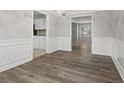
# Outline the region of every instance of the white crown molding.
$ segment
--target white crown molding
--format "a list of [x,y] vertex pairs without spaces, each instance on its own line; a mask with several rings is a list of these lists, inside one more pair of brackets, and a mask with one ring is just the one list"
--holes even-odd
[[[63,12],[67,15],[65,16],[73,16],[87,14],[91,14],[95,12],[99,12],[100,10],[66,10]],[[60,16],[59,13],[58,15],[56,11],[58,10],[40,10],[48,14],[51,14],[56,16]],[[101,10],[101,11],[102,11],[103,10]]]

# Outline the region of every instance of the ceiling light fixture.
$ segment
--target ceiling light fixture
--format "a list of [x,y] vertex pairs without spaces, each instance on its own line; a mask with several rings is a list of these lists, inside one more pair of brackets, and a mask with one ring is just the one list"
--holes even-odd
[[66,16],[65,10],[57,10],[56,13],[62,16]]

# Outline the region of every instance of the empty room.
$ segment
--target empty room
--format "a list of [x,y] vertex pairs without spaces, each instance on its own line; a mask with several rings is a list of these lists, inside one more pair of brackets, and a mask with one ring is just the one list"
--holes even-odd
[[124,26],[124,10],[0,10],[0,83],[123,83],[124,79],[124,30],[123,32]]

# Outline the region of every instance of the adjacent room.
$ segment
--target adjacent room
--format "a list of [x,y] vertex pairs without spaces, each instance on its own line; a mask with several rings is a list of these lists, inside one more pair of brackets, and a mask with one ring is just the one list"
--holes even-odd
[[85,15],[87,16],[72,17],[72,51],[79,52],[79,54],[86,56],[88,56],[92,54],[91,52],[92,44],[91,46],[92,42],[92,16],[90,15]]
[[33,14],[33,57],[36,58],[40,56],[45,54],[46,52],[46,34],[47,36],[46,31],[46,15],[38,11],[34,11]]

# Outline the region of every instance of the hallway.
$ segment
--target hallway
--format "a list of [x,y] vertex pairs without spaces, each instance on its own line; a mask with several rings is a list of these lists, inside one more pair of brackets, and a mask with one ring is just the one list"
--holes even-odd
[[73,82],[86,83],[84,82],[95,83],[99,82],[101,83],[114,82],[118,83],[123,81],[122,80],[111,58],[107,56],[104,56],[92,55],[89,53],[90,49],[90,45],[87,43],[76,42],[75,44],[73,41],[73,51],[71,52],[59,51],[49,54],[44,55],[37,58],[32,61],[14,68],[4,72],[0,73],[0,82],[15,82],[19,83],[26,82],[42,82],[46,83],[59,82],[67,82],[65,83]]
[[81,40],[79,41],[72,41],[72,51],[73,49],[72,53],[75,53],[81,56],[85,56],[83,57],[87,56],[91,56],[91,38],[88,38],[86,37]]

